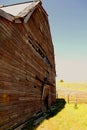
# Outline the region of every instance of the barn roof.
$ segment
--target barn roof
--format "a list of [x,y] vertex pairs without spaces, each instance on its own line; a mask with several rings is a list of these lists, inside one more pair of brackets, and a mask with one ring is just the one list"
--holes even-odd
[[[27,22],[34,11],[41,3],[41,1],[39,0],[36,1],[32,1],[20,3],[15,4],[11,5],[3,6],[0,7],[0,16],[1,16],[11,21],[15,21],[16,23],[20,23],[22,18],[23,19],[24,19],[25,24]],[[45,10],[44,11],[46,14]]]

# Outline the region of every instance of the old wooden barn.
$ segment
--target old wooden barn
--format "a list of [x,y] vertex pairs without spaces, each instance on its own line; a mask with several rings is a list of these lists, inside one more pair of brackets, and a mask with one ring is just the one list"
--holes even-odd
[[33,115],[39,111],[44,111],[51,107],[51,105],[55,102],[56,96],[55,75],[56,77],[55,67],[54,50],[51,37],[50,29],[49,25],[48,16],[46,12],[42,6],[42,2],[40,1],[30,1],[32,2],[27,2],[6,6],[0,6],[0,130],[5,130],[12,129],[13,127],[18,125],[24,122],[28,119],[32,117]]

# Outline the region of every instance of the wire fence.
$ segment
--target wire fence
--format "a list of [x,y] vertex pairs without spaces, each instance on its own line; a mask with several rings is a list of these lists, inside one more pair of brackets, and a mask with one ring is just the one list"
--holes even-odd
[[80,103],[87,103],[87,92],[84,91],[72,90],[65,89],[61,88],[63,89],[59,88],[57,89],[58,97],[59,98],[64,98],[65,99],[67,103],[77,103],[75,104]]

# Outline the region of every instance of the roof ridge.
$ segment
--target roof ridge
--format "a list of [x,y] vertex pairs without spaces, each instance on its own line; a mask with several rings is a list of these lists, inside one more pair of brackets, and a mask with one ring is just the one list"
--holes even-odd
[[31,1],[21,2],[8,5],[4,5],[0,8],[7,7],[17,5],[22,4],[34,2],[36,1],[32,0]]

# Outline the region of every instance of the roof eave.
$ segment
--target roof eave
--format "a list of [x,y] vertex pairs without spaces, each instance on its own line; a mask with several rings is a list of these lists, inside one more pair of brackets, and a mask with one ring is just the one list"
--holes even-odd
[[8,20],[13,22],[14,20],[14,16],[11,15],[0,9],[0,16],[1,16]]
[[[14,21],[16,22],[14,23],[18,23],[22,22],[27,23],[29,20],[31,16],[35,10],[39,5],[39,2],[35,7],[30,10],[31,11],[27,13],[26,16],[22,16],[20,15],[16,16]],[[21,20],[21,21],[20,22],[20,20]]]
[[[43,12],[47,17],[48,15],[42,6],[42,2],[39,0],[37,1],[37,5],[29,11],[26,15],[22,15],[20,11],[20,14],[16,15],[18,16],[14,16],[12,15],[7,13],[1,9],[0,10],[0,16],[1,16],[8,20],[12,22],[19,23],[24,23],[22,22],[27,23],[28,22],[31,16],[37,7],[40,7],[38,8],[42,9]],[[26,7],[26,9],[27,9],[27,8]],[[25,9],[25,11],[26,11],[26,10]]]

